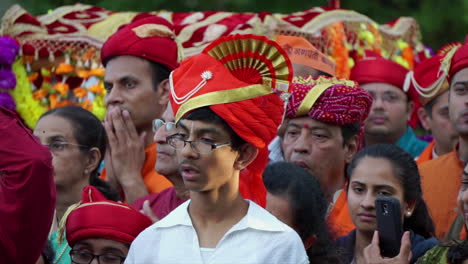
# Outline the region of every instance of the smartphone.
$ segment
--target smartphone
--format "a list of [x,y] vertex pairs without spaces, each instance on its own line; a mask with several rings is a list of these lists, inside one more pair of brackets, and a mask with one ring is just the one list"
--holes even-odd
[[390,197],[378,196],[375,202],[376,210],[377,228],[379,236],[379,245],[382,256],[387,257],[396,257],[399,253],[401,244],[401,240],[403,233],[402,218],[401,213],[400,204],[398,199]]

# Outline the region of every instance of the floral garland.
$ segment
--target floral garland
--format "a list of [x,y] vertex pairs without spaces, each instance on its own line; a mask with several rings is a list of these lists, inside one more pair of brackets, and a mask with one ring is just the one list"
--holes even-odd
[[2,36],[0,39],[0,106],[4,107],[11,110],[15,110],[16,106],[14,100],[8,92],[16,87],[16,79],[14,74],[12,70],[12,66],[19,51],[19,44],[13,39],[7,36]]
[[[94,59],[95,57],[95,48],[91,48],[84,51],[77,52],[69,51],[65,51],[65,61],[57,66],[47,68],[43,67],[37,71],[32,71],[30,65],[34,59],[30,56],[24,56],[14,64],[13,68],[17,79],[16,89],[12,90],[10,93],[13,97],[17,105],[16,110],[23,119],[28,127],[34,128],[40,116],[47,111],[55,108],[70,105],[76,105],[80,106],[96,115],[100,120],[104,119],[106,111],[104,103],[104,97],[106,93],[103,84],[104,68],[99,66]],[[77,86],[77,81],[81,83]]]

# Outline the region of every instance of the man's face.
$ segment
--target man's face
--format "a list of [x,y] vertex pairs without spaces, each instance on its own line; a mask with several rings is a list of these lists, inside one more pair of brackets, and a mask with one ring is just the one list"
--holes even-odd
[[450,119],[455,128],[459,135],[464,135],[468,136],[468,67],[455,74],[450,85],[449,102],[449,113]]
[[[179,170],[178,165],[175,149],[168,144],[166,138],[170,136],[175,133],[175,127],[168,131],[164,125],[155,131],[154,140],[157,144],[157,160],[155,168],[158,173],[166,176],[177,175],[179,174]],[[162,114],[161,118],[167,123],[174,122],[174,115],[170,104],[168,104],[166,111]]]
[[435,141],[445,149],[450,149],[454,148],[456,143],[458,139],[458,135],[450,121],[449,112],[449,105],[448,100],[449,94],[448,90],[433,100],[436,100],[433,106],[431,115],[426,118],[428,127],[431,131]]
[[403,135],[407,128],[407,121],[409,120],[412,110],[412,104],[407,103],[407,97],[403,91],[397,87],[386,83],[369,83],[361,85],[361,87],[370,93],[373,99],[371,111],[365,122],[365,133],[370,135],[381,136],[386,136]]
[[288,120],[282,142],[282,146],[286,161],[291,162],[306,169],[317,177],[322,187],[326,189],[330,184],[335,182],[339,179],[344,178],[344,171],[345,165],[348,161],[346,157],[347,150],[343,143],[343,139],[340,127],[323,123],[312,119],[308,117],[301,117]]
[[[198,152],[192,148],[190,143],[186,143],[184,147],[176,150],[180,173],[184,181],[185,187],[191,191],[199,192],[215,190],[233,181],[233,177],[239,177],[235,175],[234,164],[239,156],[237,151],[233,151],[231,147],[227,145],[214,149],[203,154]],[[184,140],[193,141],[197,141],[201,144],[221,144],[230,142],[230,136],[221,125],[213,124],[201,121],[183,120],[177,122],[177,136]]]
[[167,104],[167,95],[165,90],[160,87],[156,90],[154,86],[151,67],[149,62],[140,58],[132,56],[120,56],[109,61],[106,67],[105,81],[104,84],[107,91],[107,95],[105,99],[105,103],[108,111],[117,108],[128,110],[138,131],[146,129],[151,129],[151,123],[153,119],[160,117]]

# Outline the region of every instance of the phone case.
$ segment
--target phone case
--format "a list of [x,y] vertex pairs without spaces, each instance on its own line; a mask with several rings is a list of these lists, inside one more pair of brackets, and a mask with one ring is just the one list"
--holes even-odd
[[375,202],[376,210],[377,227],[379,234],[379,245],[382,256],[387,257],[394,257],[399,254],[401,243],[401,238],[403,234],[402,220],[401,213],[400,204],[397,198],[378,196]]

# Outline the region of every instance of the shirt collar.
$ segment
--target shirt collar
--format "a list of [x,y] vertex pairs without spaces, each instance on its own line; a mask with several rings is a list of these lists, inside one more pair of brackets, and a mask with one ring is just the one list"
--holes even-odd
[[[284,231],[287,229],[285,225],[254,202],[247,200],[249,202],[249,206],[247,214],[236,224],[233,226],[229,232],[246,229],[249,228],[266,231]],[[188,226],[193,226],[190,216],[188,212],[188,206],[191,200],[187,200],[177,208],[164,218],[155,224],[156,227],[171,227],[179,225]]]

